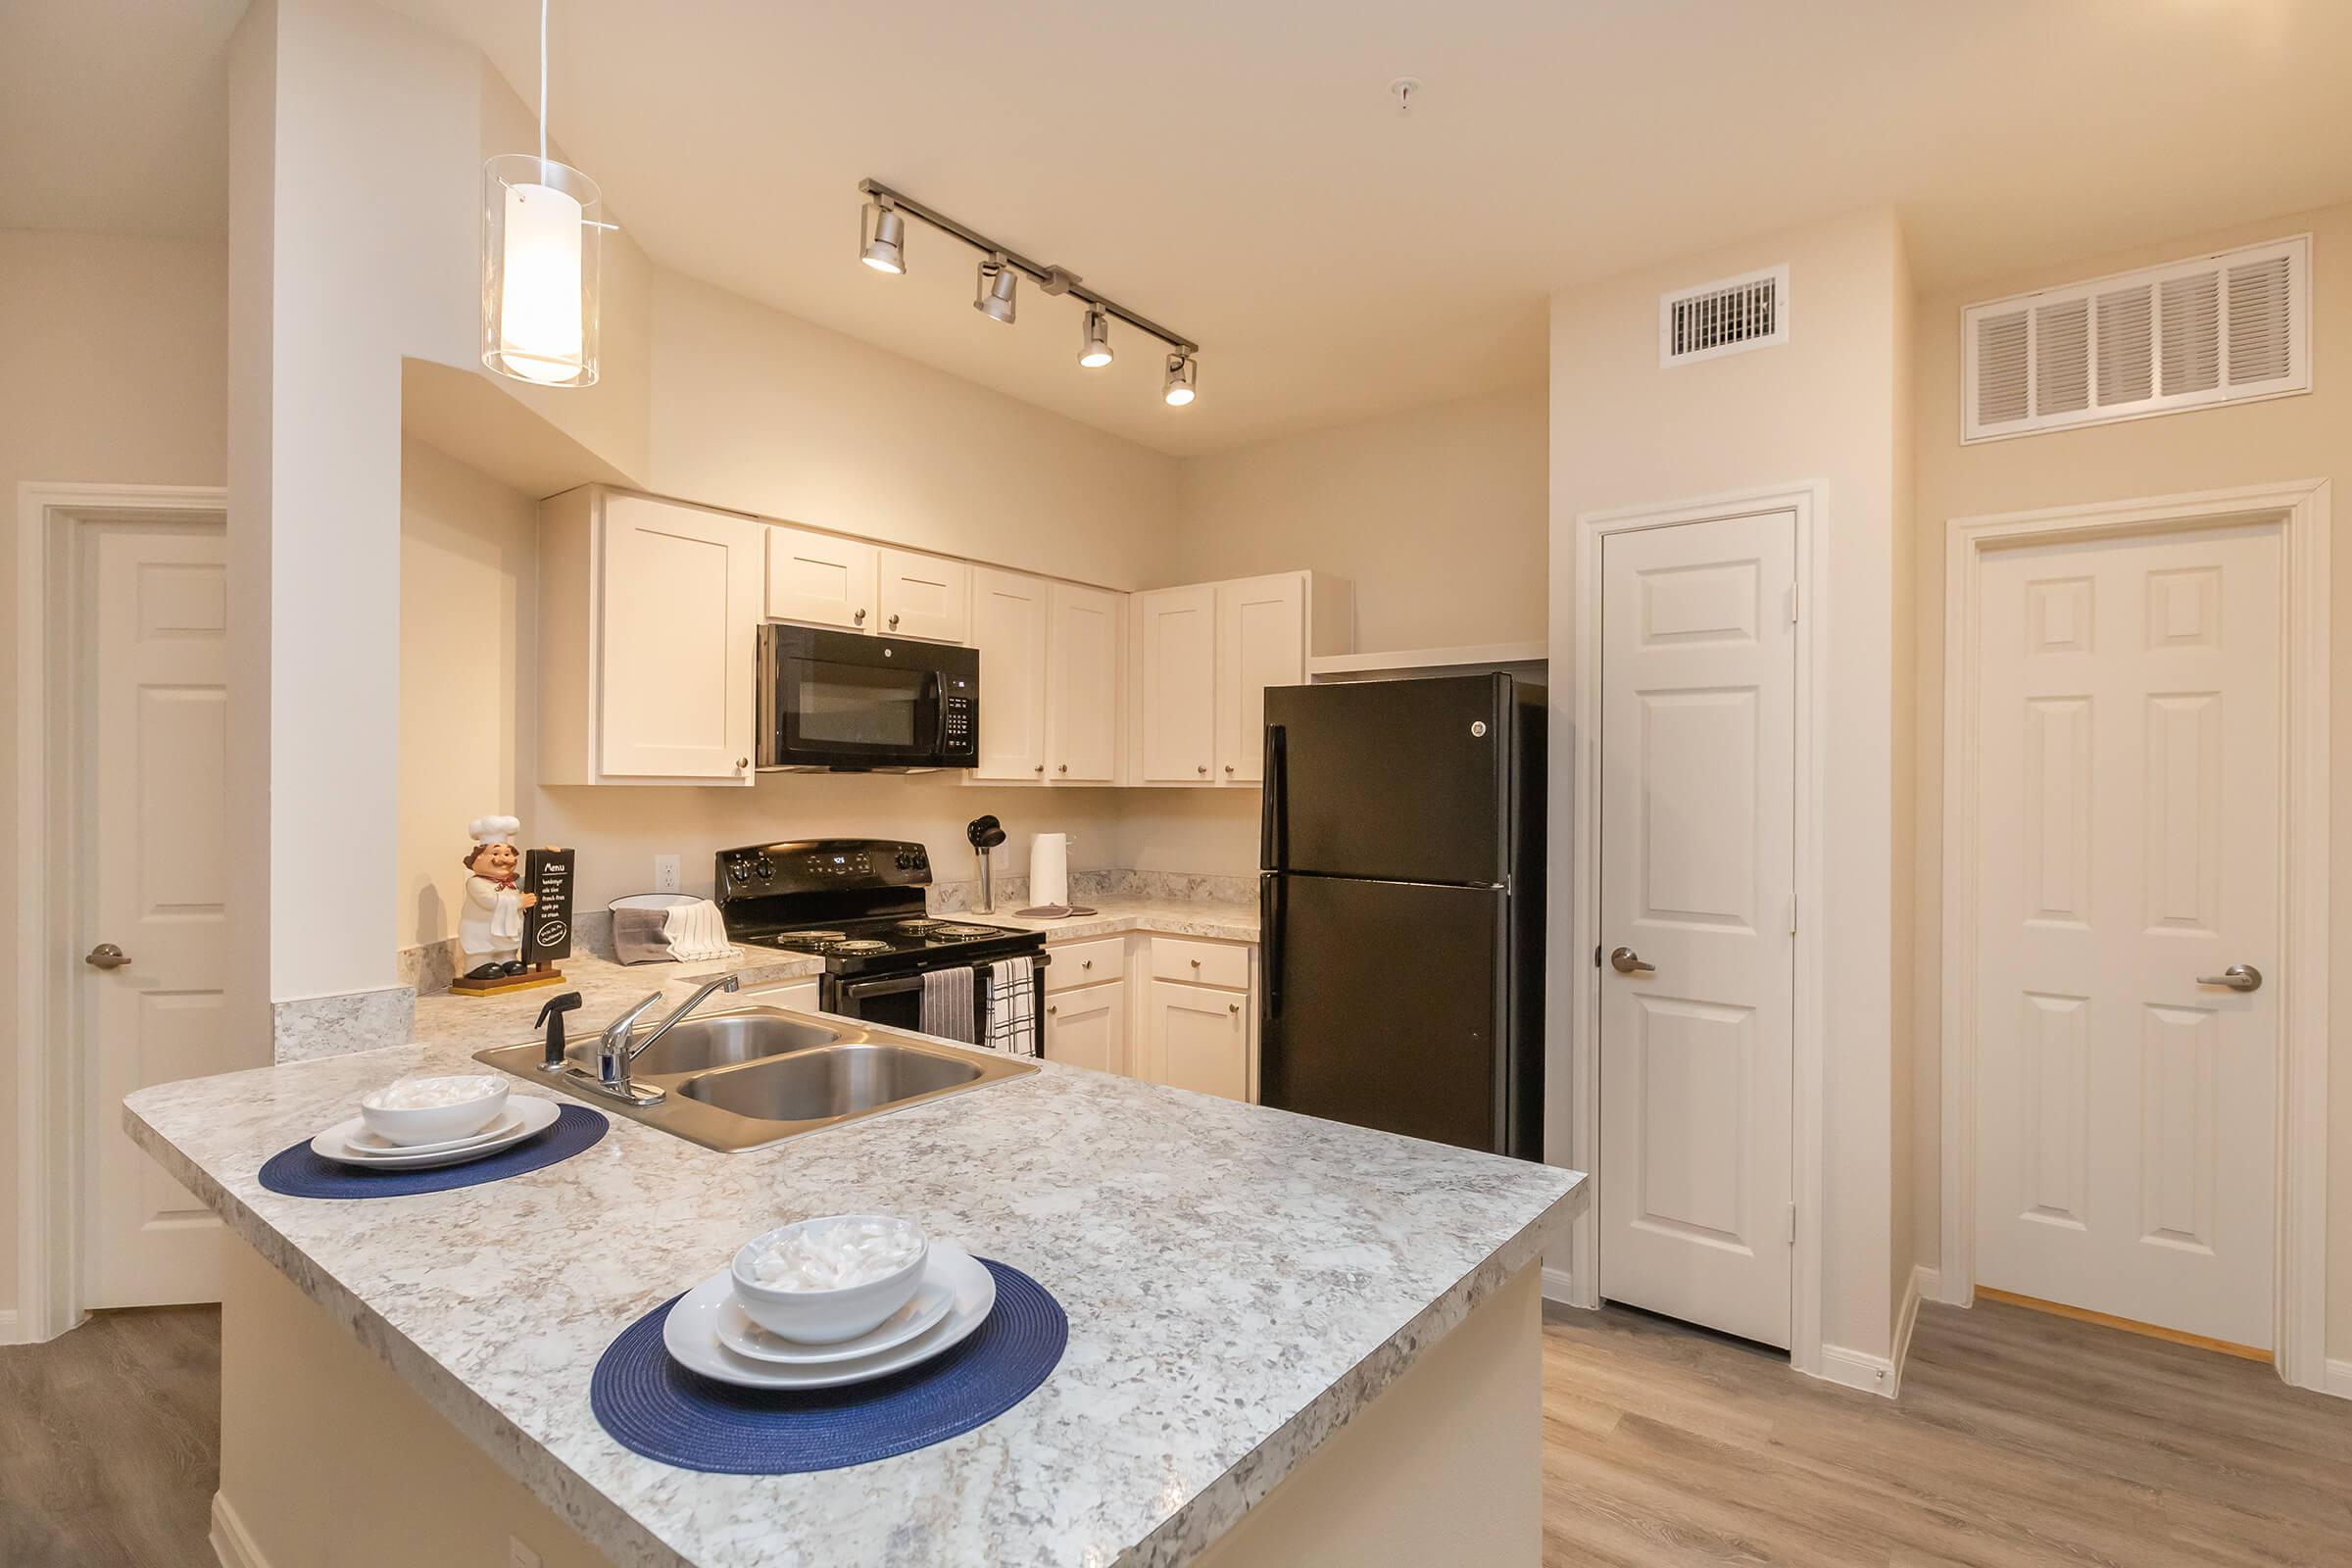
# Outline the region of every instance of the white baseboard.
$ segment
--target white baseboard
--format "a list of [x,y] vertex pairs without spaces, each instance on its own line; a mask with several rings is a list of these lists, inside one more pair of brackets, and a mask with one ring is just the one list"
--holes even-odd
[[1546,1266],[1542,1269],[1542,1292],[1544,1301],[1575,1307],[1579,1304],[1574,1296],[1572,1275],[1567,1271]]
[[1922,1264],[1914,1267],[1914,1282],[1916,1290],[1922,1301],[1931,1302],[1948,1303],[1943,1292],[1939,1268]]
[[1905,1294],[1899,1306],[1893,1334],[1892,1375],[1886,1392],[1890,1397],[1898,1395],[1920,1308],[1924,1299],[1932,1299],[1936,1282],[1936,1272],[1916,1264],[1907,1283]]
[[1894,1395],[1897,1378],[1896,1368],[1888,1358],[1826,1344],[1822,1348],[1818,1376],[1827,1381],[1865,1392],[1890,1397]]
[[225,1496],[217,1492],[213,1499],[209,1540],[221,1568],[269,1568],[268,1564]]
[[2331,1359],[2327,1361],[2322,1392],[2343,1398],[2352,1398],[2352,1359]]
[[13,1309],[0,1310],[0,1346],[12,1346],[20,1343],[20,1319],[18,1311]]

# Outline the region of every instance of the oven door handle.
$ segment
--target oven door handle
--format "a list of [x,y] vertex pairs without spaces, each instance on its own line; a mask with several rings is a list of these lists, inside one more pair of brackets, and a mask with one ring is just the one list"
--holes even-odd
[[846,982],[840,985],[839,990],[844,997],[854,1000],[867,996],[920,989],[922,972]]

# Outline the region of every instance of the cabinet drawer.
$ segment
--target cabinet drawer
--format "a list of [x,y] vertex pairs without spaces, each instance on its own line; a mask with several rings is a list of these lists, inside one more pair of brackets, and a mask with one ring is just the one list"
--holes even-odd
[[1123,938],[1112,937],[1050,946],[1048,951],[1053,960],[1046,970],[1046,988],[1050,993],[1123,978],[1125,971],[1125,942]]
[[815,976],[744,989],[740,999],[744,1003],[808,1012],[820,1011],[820,982]]
[[1155,978],[1245,991],[1250,983],[1249,948],[1242,946],[1161,936],[1152,938],[1152,972]]

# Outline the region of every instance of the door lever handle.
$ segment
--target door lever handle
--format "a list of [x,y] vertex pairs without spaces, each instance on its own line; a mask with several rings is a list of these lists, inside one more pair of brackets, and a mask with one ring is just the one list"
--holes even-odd
[[101,943],[85,956],[84,962],[90,966],[104,970],[109,970],[126,965],[132,961],[117,945],[110,943]]
[[1621,946],[1612,951],[1609,956],[1612,967],[1618,972],[1624,974],[1646,974],[1656,972],[1655,966],[1642,960],[1633,948]]
[[2234,963],[2216,976],[2198,977],[2196,984],[2203,986],[2223,987],[2243,993],[2257,991],[2263,983],[2263,976],[2256,967]]

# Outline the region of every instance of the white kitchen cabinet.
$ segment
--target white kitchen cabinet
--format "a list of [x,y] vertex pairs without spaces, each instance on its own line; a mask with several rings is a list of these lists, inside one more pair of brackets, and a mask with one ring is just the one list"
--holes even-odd
[[1211,780],[1216,741],[1216,590],[1211,585],[1148,592],[1134,596],[1138,671],[1135,721],[1138,730],[1136,778],[1139,783],[1207,783]]
[[1122,595],[1069,583],[1055,582],[1051,586],[1046,724],[1049,782],[1107,784],[1116,780],[1120,735]]
[[1246,1102],[1254,1099],[1250,1070],[1249,994],[1154,979],[1149,983],[1146,1004],[1146,1058],[1141,1076],[1158,1084]]
[[539,779],[544,784],[752,784],[756,747],[756,640],[760,614],[763,525],[747,516],[592,486],[551,497],[541,508],[539,591]]
[[1045,579],[982,566],[973,572],[971,634],[980,658],[980,736],[977,765],[971,770],[972,779],[993,781],[1036,781],[1046,774],[1049,610],[1051,586]]
[[1061,990],[1048,995],[1043,1048],[1047,1059],[1104,1072],[1127,1072],[1127,987],[1123,981],[1116,981]]
[[1318,572],[1298,571],[1133,595],[1135,679],[1131,720],[1134,782],[1156,785],[1257,786],[1262,778],[1264,692],[1271,686],[1304,683],[1308,658],[1353,651],[1352,585]]
[[821,985],[818,979],[814,976],[768,985],[746,988],[739,1000],[743,1003],[811,1013],[820,1011]]
[[884,635],[958,644],[967,642],[970,627],[972,568],[964,562],[883,546],[878,552],[880,625],[874,628]]
[[874,544],[779,524],[767,524],[765,530],[765,580],[764,612],[767,619],[866,631],[875,630],[881,553]]

